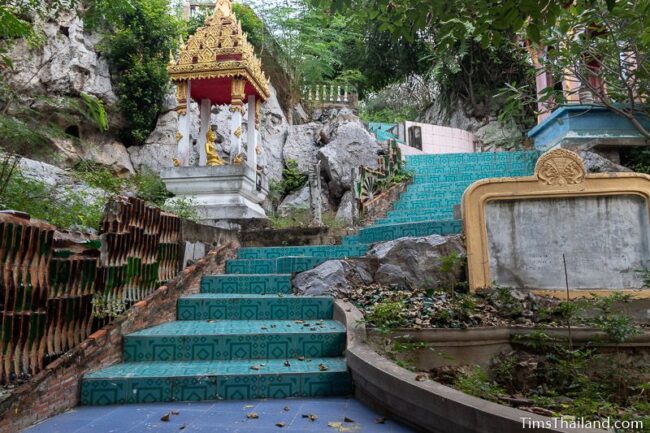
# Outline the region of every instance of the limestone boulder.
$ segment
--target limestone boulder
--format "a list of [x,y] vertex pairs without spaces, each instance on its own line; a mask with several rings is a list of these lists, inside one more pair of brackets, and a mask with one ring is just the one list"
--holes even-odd
[[354,194],[351,190],[345,192],[341,199],[336,215],[336,220],[345,223],[349,227],[353,226],[354,222]]
[[129,153],[126,148],[121,142],[115,140],[111,140],[104,143],[98,142],[97,144],[89,146],[86,150],[86,159],[109,167],[116,175],[124,176],[135,173],[135,172]]
[[374,274],[374,282],[379,284],[403,286],[417,288],[439,288],[448,287],[454,278],[458,280],[462,278],[464,270],[462,266],[457,266],[453,273],[441,268],[444,258],[453,255],[462,256],[466,253],[460,236],[448,236],[432,235],[425,237],[407,237],[376,244],[368,251],[367,256],[378,264],[377,268]]
[[[289,216],[297,210],[310,211],[310,189],[308,184],[307,184],[295,192],[290,194],[284,198],[278,207],[277,211],[280,216],[285,217]],[[326,190],[321,190],[321,208],[322,212],[328,212],[330,209],[329,198]]]
[[582,158],[586,171],[590,173],[622,172],[632,172],[632,170],[616,163],[595,152],[583,150],[578,152],[579,156]]
[[321,169],[327,181],[331,196],[337,199],[342,197],[345,192],[351,190],[353,186],[352,170],[364,165],[369,167],[376,168],[378,164],[378,154],[382,151],[381,147],[360,122],[345,122],[336,131],[336,138],[328,144],[318,150],[317,157],[321,162]]
[[271,86],[271,96],[262,106],[260,124],[262,138],[262,142],[260,159],[264,161],[265,173],[269,179],[280,180],[282,176],[283,162],[283,150],[288,133],[289,125],[287,120],[278,100],[275,88]]
[[523,133],[520,128],[518,128],[514,122],[505,123],[497,120],[493,120],[482,126],[475,131],[475,136],[483,145],[489,149],[506,148],[511,148],[523,144]]
[[24,41],[19,41],[12,46],[7,56],[12,59],[13,66],[9,79],[10,83],[21,90],[22,96],[46,94],[51,95],[75,95],[84,92],[102,99],[109,105],[113,104],[117,99],[112,86],[108,62],[99,55],[96,47],[102,37],[98,34],[85,32],[82,19],[72,12],[60,14],[56,19],[43,23],[44,43],[42,47],[32,48]]
[[297,274],[293,280],[293,285],[297,294],[307,296],[331,296],[343,298],[348,296],[350,292],[355,286],[371,284],[373,280],[369,265],[361,260],[330,260],[310,270]]
[[288,130],[288,134],[283,149],[283,161],[295,160],[298,164],[299,170],[305,173],[309,172],[310,168],[314,166],[317,160],[316,155],[319,149],[317,145],[320,130],[323,128],[323,124],[316,122],[313,122],[301,125],[292,125]]
[[140,146],[132,146],[127,149],[133,165],[136,170],[147,168],[159,173],[163,168],[172,167],[173,165],[173,160],[176,156],[177,152],[177,148],[176,143],[172,144],[147,144]]

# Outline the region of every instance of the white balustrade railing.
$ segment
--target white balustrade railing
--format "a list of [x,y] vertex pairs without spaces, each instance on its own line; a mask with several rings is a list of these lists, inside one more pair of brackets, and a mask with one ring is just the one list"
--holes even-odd
[[319,84],[305,85],[303,88],[303,99],[309,102],[331,103],[346,104],[353,103],[356,98],[352,96],[356,94],[356,87],[346,84],[331,83],[329,84]]

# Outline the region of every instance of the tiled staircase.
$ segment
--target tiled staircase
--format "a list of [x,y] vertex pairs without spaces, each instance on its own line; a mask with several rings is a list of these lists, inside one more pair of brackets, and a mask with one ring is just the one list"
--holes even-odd
[[343,355],[345,344],[345,328],[333,319],[333,300],[328,297],[302,297],[291,295],[291,274],[309,269],[329,259],[364,255],[370,243],[402,237],[460,233],[462,223],[454,218],[454,206],[460,203],[463,190],[474,181],[482,178],[531,175],[538,154],[534,152],[487,153],[408,156],[406,167],[415,174],[413,182],[403,194],[386,217],[344,239],[341,245],[300,246],[238,249],[238,259],[228,261],[225,275],[205,276],[201,283],[201,293],[180,299],[177,308],[177,320],[131,334],[124,338],[124,363],[85,376],[82,382],[81,404],[92,405],[201,400],[303,397],[350,394],[352,386]]

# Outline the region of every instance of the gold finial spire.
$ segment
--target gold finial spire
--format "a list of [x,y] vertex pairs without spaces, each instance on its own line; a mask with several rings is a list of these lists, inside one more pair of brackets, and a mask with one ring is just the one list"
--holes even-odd
[[215,7],[215,14],[213,15],[219,15],[219,11],[222,17],[229,17],[232,13],[232,7],[231,0],[217,0]]

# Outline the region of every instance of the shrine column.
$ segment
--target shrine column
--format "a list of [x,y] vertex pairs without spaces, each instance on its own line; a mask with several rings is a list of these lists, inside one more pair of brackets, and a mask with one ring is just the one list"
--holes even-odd
[[202,99],[200,103],[200,130],[198,139],[197,144],[199,152],[199,166],[207,166],[207,156],[205,146],[207,139],[206,135],[210,127],[211,109],[211,99]]
[[248,106],[247,110],[248,114],[248,124],[247,157],[248,165],[255,171],[257,167],[257,155],[256,151],[258,143],[257,139],[258,135],[258,128],[257,115],[258,117],[256,99],[254,95],[248,97]]
[[177,155],[178,163],[182,166],[186,166],[189,164],[190,148],[190,114],[188,108],[188,101],[190,101],[191,81],[181,81],[177,83],[176,91],[176,95],[178,103],[177,109],[178,117],[178,129],[176,134],[177,146]]
[[240,164],[243,158],[242,151],[242,118],[244,109],[245,87],[245,81],[241,79],[232,79],[232,98],[230,110],[232,114],[231,117],[231,132],[230,137],[231,141],[230,156],[230,160],[231,164]]

